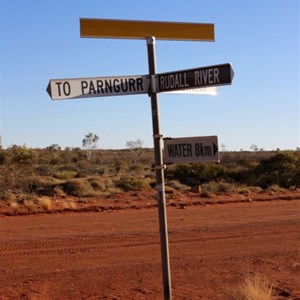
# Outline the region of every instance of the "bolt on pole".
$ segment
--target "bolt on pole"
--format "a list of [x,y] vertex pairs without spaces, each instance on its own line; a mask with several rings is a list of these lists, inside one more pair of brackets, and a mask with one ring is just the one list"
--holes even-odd
[[148,37],[147,42],[149,72],[151,79],[151,84],[149,94],[151,97],[152,121],[154,146],[155,161],[156,179],[157,183],[158,201],[159,224],[160,236],[161,251],[162,269],[164,293],[164,300],[172,300],[171,285],[170,267],[169,258],[168,233],[167,221],[166,206],[165,194],[164,175],[164,168],[162,150],[162,136],[160,132],[159,115],[159,111],[158,96],[156,91],[154,91],[156,68],[155,41],[155,37]]

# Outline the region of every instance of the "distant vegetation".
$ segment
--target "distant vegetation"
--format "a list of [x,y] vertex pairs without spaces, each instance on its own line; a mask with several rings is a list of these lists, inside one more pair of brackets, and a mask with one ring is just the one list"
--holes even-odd
[[[33,149],[17,146],[4,149],[0,147],[0,199],[6,198],[13,194],[46,195],[50,196],[70,195],[78,197],[108,195],[119,192],[142,189],[155,188],[155,173],[153,169],[153,149],[138,149],[134,151],[134,145],[122,150],[100,150],[92,149],[93,154],[90,156],[91,146],[84,150],[67,148],[63,151],[56,144],[45,149]],[[265,189],[280,188],[284,189],[300,187],[300,151],[276,151],[270,152],[262,151],[221,152],[221,163],[193,164],[180,164],[168,165],[165,174],[167,189],[178,189],[201,186],[213,193],[231,192],[250,188]],[[28,202],[28,209],[30,209],[30,202]]]

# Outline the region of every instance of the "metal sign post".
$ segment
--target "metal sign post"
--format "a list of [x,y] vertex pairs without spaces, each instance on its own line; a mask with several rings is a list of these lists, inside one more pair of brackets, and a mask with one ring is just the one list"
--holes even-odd
[[168,235],[167,225],[166,204],[165,197],[164,174],[164,169],[162,148],[162,144],[163,140],[160,131],[159,115],[159,111],[158,94],[154,92],[155,88],[156,60],[155,51],[155,37],[148,37],[147,42],[148,55],[149,73],[151,77],[151,85],[150,90],[152,114],[153,137],[154,143],[156,176],[158,197],[159,226],[160,232],[161,255],[162,263],[163,282],[164,292],[164,299],[167,300],[172,299],[171,288],[171,282],[169,258]]

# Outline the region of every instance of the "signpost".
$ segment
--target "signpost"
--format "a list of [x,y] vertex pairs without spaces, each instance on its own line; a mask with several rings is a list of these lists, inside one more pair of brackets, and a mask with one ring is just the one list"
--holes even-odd
[[218,148],[218,140],[217,136],[207,136],[203,137],[197,137],[175,138],[164,138],[164,163],[182,163],[205,162],[220,162]]
[[226,85],[231,84],[234,74],[230,64],[220,64],[222,65],[217,65],[185,70],[160,74],[157,75],[157,91],[162,92],[180,90],[190,89],[197,88],[202,88],[212,86]]
[[135,94],[139,94],[148,93],[150,84],[150,79],[148,75],[142,76],[131,76],[109,77],[78,78],[68,79],[60,79],[50,80],[49,85],[48,83],[47,91],[52,100],[72,99],[79,98],[86,98],[108,96],[128,95]]
[[[65,79],[54,79],[50,80],[47,89],[47,91],[52,100],[58,100],[99,97],[110,96],[116,96],[140,94],[145,94],[149,93],[150,83],[150,75],[141,75],[139,76],[130,76],[108,77],[75,78]],[[170,89],[161,91],[165,93],[188,93],[216,95],[216,89],[213,85],[213,87],[204,88]],[[157,83],[159,76],[162,74],[157,74],[154,78]]]
[[148,93],[151,98],[152,121],[156,178],[158,197],[158,205],[161,251],[164,299],[168,300],[172,299],[169,254],[167,221],[164,178],[164,170],[166,162],[172,162],[179,161],[186,157],[210,161],[218,160],[217,140],[215,136],[208,139],[200,138],[196,140],[189,138],[184,140],[165,140],[165,145],[167,149],[165,153],[165,162],[163,161],[163,137],[160,130],[158,93],[165,92],[183,92],[189,90],[193,93],[198,92],[203,88],[227,84],[231,84],[233,73],[231,66],[227,64],[160,74],[156,74],[156,66],[155,43],[156,39],[170,40],[201,41],[214,41],[214,24],[166,22],[96,19],[80,19],[80,36],[84,38],[107,38],[142,39],[147,41],[149,75],[137,76],[106,77],[50,80],[47,88],[47,92],[53,100],[136,94]]

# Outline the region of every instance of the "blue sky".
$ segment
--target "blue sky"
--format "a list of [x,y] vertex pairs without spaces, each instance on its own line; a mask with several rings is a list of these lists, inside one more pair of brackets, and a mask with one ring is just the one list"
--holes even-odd
[[127,141],[141,139],[146,147],[153,147],[150,98],[146,94],[71,100],[52,101],[46,92],[49,79],[97,77],[132,75],[144,75],[148,73],[146,41],[140,40],[92,39],[80,38],[79,18],[95,18],[207,23],[215,23],[215,42],[156,41],[157,69],[159,73],[226,63],[231,63],[235,73],[232,85],[219,87],[217,96],[199,95],[159,95],[161,133],[168,137],[186,137],[216,135],[227,150],[248,150],[254,144],[266,150],[281,149],[295,149],[300,146],[299,65],[299,15],[299,0],[209,0],[162,0],[142,1],[56,0],[0,0],[1,6],[1,68],[0,89],[1,93],[0,114],[0,132],[5,148],[15,144],[42,148],[56,143],[63,147],[81,147],[85,133],[92,132],[101,137],[98,146],[103,149],[125,148]]

